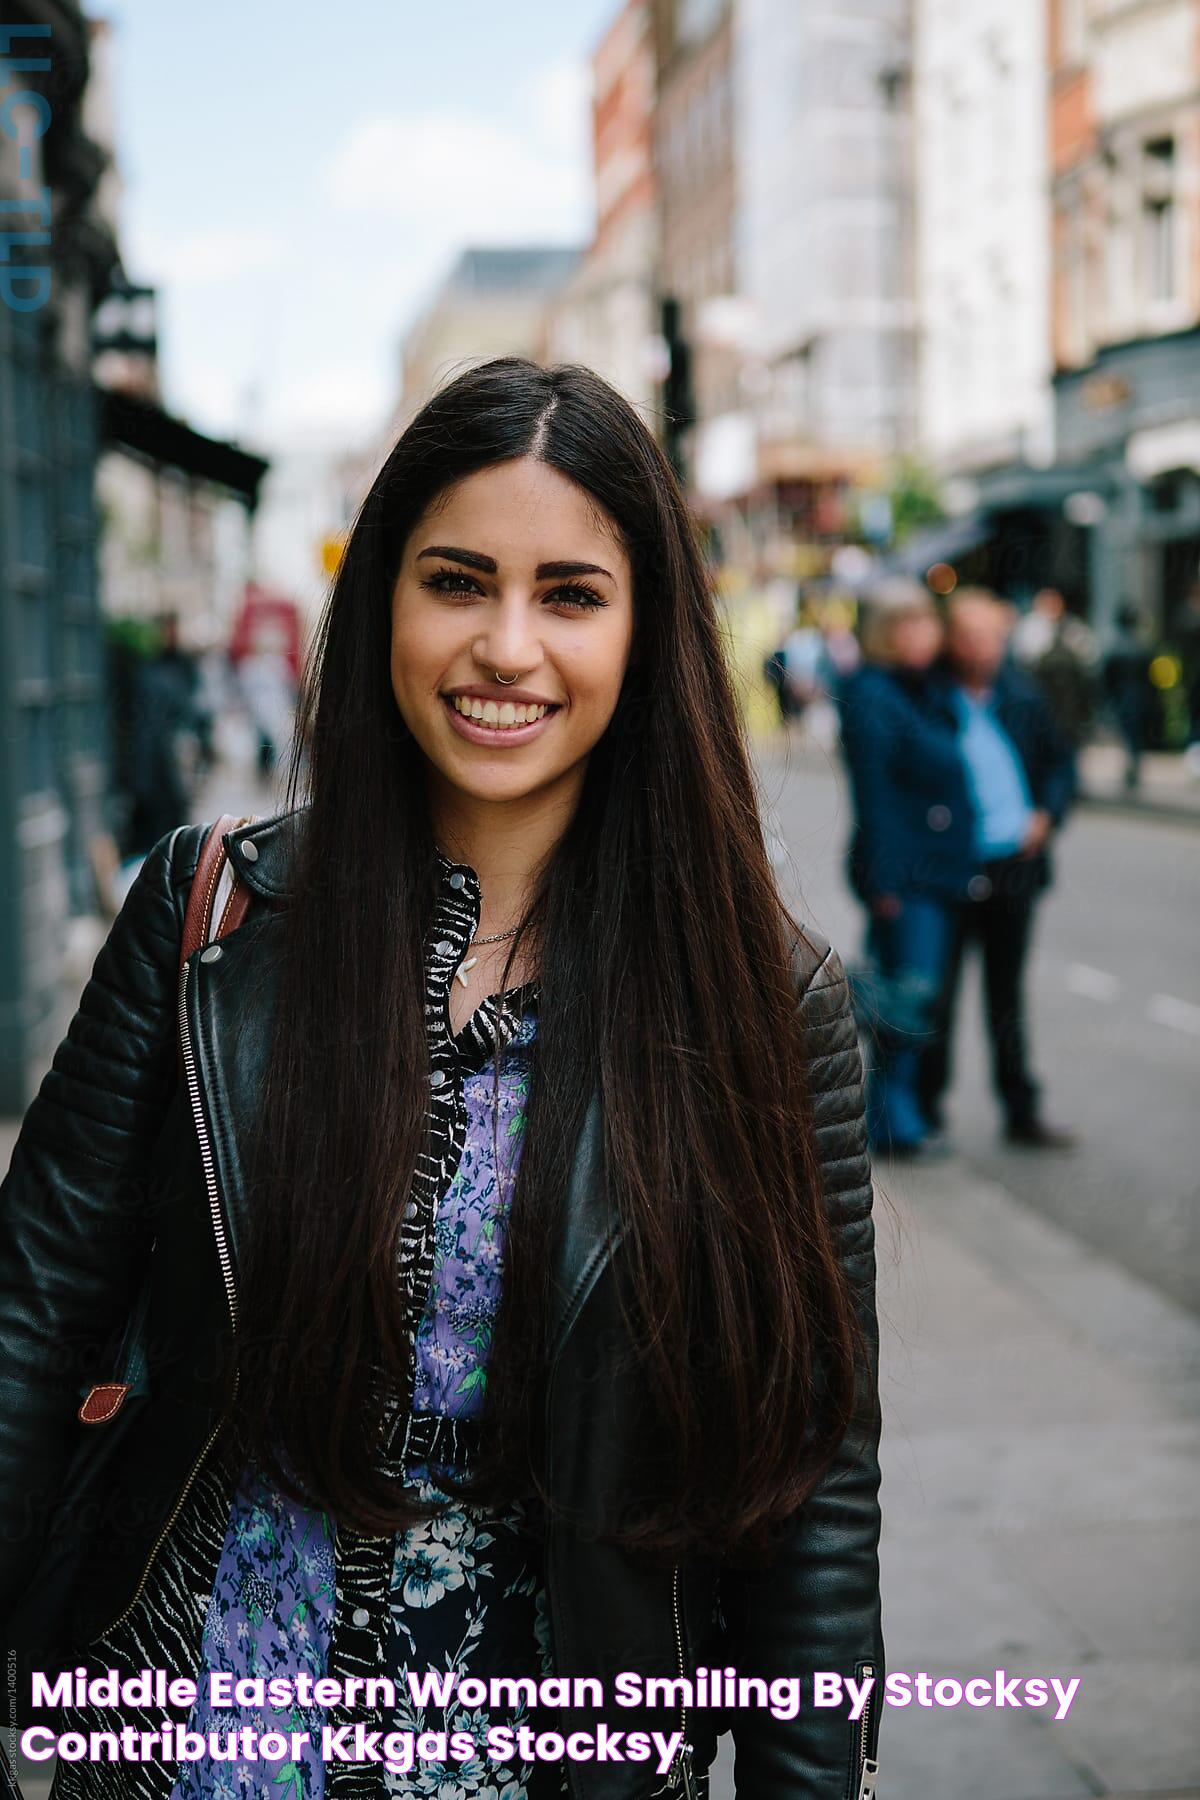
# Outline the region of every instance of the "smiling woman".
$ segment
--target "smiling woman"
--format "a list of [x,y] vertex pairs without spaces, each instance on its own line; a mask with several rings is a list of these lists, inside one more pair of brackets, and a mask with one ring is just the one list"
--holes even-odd
[[[699,1670],[734,1667],[741,1678],[882,1682],[873,1231],[858,1049],[843,969],[832,948],[791,916],[776,886],[709,571],[672,467],[632,405],[588,368],[500,357],[449,380],[405,428],[364,499],[330,593],[304,692],[289,808],[224,836],[231,866],[251,897],[244,924],[178,967],[180,922],[206,832],[181,826],[148,858],[18,1142],[0,1213],[0,1344],[4,1352],[0,1517],[31,1520],[53,1510],[78,1433],[75,1388],[109,1380],[138,1272],[147,1270],[151,1327],[135,1417],[55,1660],[71,1668],[396,1679],[396,1704],[248,1709],[255,1729],[310,1730],[310,1747],[278,1777],[293,1800],[453,1794],[459,1800],[703,1800],[720,1730],[735,1733],[738,1800],[868,1800],[876,1772],[877,1686],[863,1708],[707,1708],[691,1684]],[[194,1800],[259,1782],[253,1767],[61,1765],[54,1800]],[[467,1732],[476,1753],[411,1777],[316,1754],[323,1730]],[[662,1733],[667,1767],[570,1759],[560,1746],[593,1734],[648,1742]],[[38,1588],[37,1541],[0,1533],[0,1605]],[[428,1670],[502,1686],[492,1712],[405,1683]],[[84,1703],[64,1723],[76,1731],[156,1722],[128,1707],[117,1721]],[[665,1686],[665,1706],[613,1694],[616,1671]],[[220,1725],[201,1680],[191,1729]],[[186,1083],[176,1083],[178,1030],[187,1032]],[[577,1704],[579,1681],[599,1683],[601,1704]]]

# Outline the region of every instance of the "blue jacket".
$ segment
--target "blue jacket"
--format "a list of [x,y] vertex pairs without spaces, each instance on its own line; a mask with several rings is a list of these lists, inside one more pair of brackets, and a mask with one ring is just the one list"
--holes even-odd
[[851,887],[867,905],[882,895],[936,894],[948,899],[962,898],[977,865],[973,850],[974,814],[966,772],[958,745],[959,723],[948,692],[936,690],[932,678],[866,665],[845,680],[840,691],[841,743],[850,779],[855,818],[848,859]]
[[[1056,828],[1063,823],[1078,790],[1074,749],[1058,725],[1040,687],[1009,663],[998,672],[993,688],[993,714],[1012,741],[1023,766],[1033,806],[1050,814]],[[939,664],[929,678],[925,701],[931,717],[948,726],[957,721],[953,675]],[[1053,875],[1050,854],[1043,850],[1032,861],[1038,885],[1048,885]]]

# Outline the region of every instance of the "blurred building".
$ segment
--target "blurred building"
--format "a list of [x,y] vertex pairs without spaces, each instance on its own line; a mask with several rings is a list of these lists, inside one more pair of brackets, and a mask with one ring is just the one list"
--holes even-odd
[[100,393],[101,450],[96,473],[96,492],[104,523],[100,546],[102,603],[109,617],[148,621],[165,612],[177,615],[183,646],[197,651],[225,644],[254,561],[250,530],[268,460],[235,444],[203,434],[147,395],[110,389]]
[[1169,642],[1186,586],[1200,575],[1200,0],[1136,0],[1087,6],[1083,0],[1051,0],[1054,380],[1058,457],[1076,473],[1090,542],[1091,609],[1096,623],[1105,628],[1123,601],[1135,603]]
[[[0,1112],[24,1109],[31,1065],[49,1056],[59,1034],[59,979],[68,919],[90,896],[88,845],[103,820],[107,724],[97,570],[97,518],[92,487],[98,446],[98,408],[91,377],[90,317],[119,260],[103,179],[110,155],[85,104],[92,61],[88,28],[79,7],[64,0],[8,0],[0,95],[14,102],[0,138],[0,189],[7,231],[29,233],[0,263],[0,639],[5,647],[0,673],[5,730],[0,746]],[[38,98],[17,102],[25,90]]]
[[1137,605],[1157,639],[1168,642],[1187,587],[1200,571],[1200,0],[1005,0],[955,10],[936,0],[918,0],[917,61],[919,267],[922,323],[921,427],[956,505],[952,521],[906,546],[903,560],[915,570],[948,559],[964,580],[983,580],[1021,603],[1049,582],[1105,635],[1123,602]]
[[30,0],[7,7],[8,44],[0,75],[15,131],[0,133],[0,189],[8,229],[30,234],[0,266],[0,636],[8,651],[0,661],[6,733],[0,748],[0,1112],[21,1111],[65,1024],[63,979],[74,922],[96,910],[98,847],[110,841],[122,748],[105,618],[175,611],[195,642],[211,642],[247,572],[244,523],[266,464],[238,447],[207,438],[165,411],[159,395],[153,293],[128,281],[118,249],[119,175],[115,158],[110,27],[57,0]]
[[875,478],[888,457],[913,442],[914,406],[908,0],[841,5],[794,0],[656,0],[660,110],[656,135],[663,221],[663,288],[681,302],[681,332],[691,348],[696,422],[687,439],[687,470],[699,509],[720,526],[732,559],[746,562],[773,539],[837,540],[848,527],[849,489]]
[[[93,375],[99,398],[99,449],[95,488],[101,517],[100,569],[102,607],[107,617],[147,621],[164,612],[177,615],[182,645],[196,650],[226,641],[254,562],[251,530],[267,460],[231,442],[210,437],[166,410],[161,389],[157,289],[132,282],[121,268],[114,273],[92,321]],[[113,145],[112,91],[113,33],[107,20],[92,23],[93,73],[88,89],[89,114],[101,123]],[[119,160],[112,154],[103,174],[104,193],[115,222],[122,196]]]
[[741,359],[736,347],[702,333],[706,309],[736,292],[734,237],[736,210],[733,80],[733,0],[652,0],[653,49],[656,73],[654,153],[658,193],[659,291],[671,310],[690,365],[687,400],[679,397],[673,411],[680,438],[679,464],[697,499],[704,500],[706,468],[729,431],[725,421],[739,414]]
[[736,11],[734,44],[737,193],[736,274],[757,318],[757,353],[768,374],[759,432],[761,473],[780,480],[823,481],[911,447],[915,427],[909,6],[906,0],[850,0],[835,5],[806,0],[743,0]]
[[1045,0],[975,0],[965,6],[943,0],[915,0],[913,89],[916,263],[918,323],[918,425],[922,450],[942,473],[961,473],[1026,460],[1044,467],[1053,457],[1050,325],[1050,195],[1047,174],[1049,127]]
[[294,597],[310,629],[315,622],[332,576],[337,572],[345,538],[356,511],[393,441],[382,437],[348,447],[344,432],[316,433],[312,442],[291,443],[274,457],[264,484],[255,527],[255,563],[260,579]]
[[922,452],[942,480],[955,515],[943,529],[922,535],[906,547],[905,558],[917,572],[937,560],[954,563],[963,579],[979,580],[1022,602],[1045,583],[1059,587],[1079,611],[1087,606],[1086,536],[1063,512],[1077,482],[1072,473],[1055,468],[1051,330],[1050,89],[1046,0],[976,0],[969,6],[915,0],[914,70],[919,432]]
[[621,391],[652,425],[657,412],[660,365],[655,353],[659,323],[657,305],[658,224],[653,145],[655,86],[653,23],[649,0],[625,0],[592,56],[592,138],[596,223],[594,237],[547,311],[540,355],[545,362],[578,361],[596,370]]
[[471,247],[463,251],[421,315],[406,334],[402,354],[402,392],[390,430],[393,440],[435,390],[458,366],[503,354],[536,356],[544,339],[548,309],[577,265],[581,250],[570,246]]

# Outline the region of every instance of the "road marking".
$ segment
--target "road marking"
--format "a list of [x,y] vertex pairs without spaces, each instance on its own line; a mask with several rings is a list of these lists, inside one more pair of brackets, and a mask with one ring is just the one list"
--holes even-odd
[[1082,964],[1074,963],[1066,965],[1066,984],[1071,991],[1094,1000],[1108,1002],[1114,1001],[1119,994],[1120,984],[1116,977],[1105,971]]
[[1156,994],[1152,996],[1147,1005],[1147,1015],[1153,1022],[1194,1035],[1200,1035],[1200,1006],[1169,995]]

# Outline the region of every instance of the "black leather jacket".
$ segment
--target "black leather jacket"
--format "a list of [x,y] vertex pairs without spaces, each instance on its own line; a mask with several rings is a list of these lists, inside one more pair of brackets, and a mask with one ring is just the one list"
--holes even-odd
[[[84,1436],[94,1460],[104,1431],[120,1437],[99,1544],[72,1589],[72,1629],[80,1642],[97,1635],[129,1606],[219,1427],[237,1308],[237,1269],[246,1226],[243,1157],[268,1043],[294,813],[286,813],[229,834],[230,856],[256,898],[239,930],[178,966],[182,918],[205,827],[180,827],[151,851],[97,961],[67,1036],[26,1115],[0,1196],[0,1616],[8,1619],[45,1551],[47,1513]],[[757,1706],[725,1721],[710,1708],[613,1708],[601,1715],[615,1731],[683,1728],[695,1756],[664,1792],[687,1796],[723,1725],[734,1730],[737,1794],[745,1800],[858,1800],[872,1792],[884,1671],[878,1587],[878,1425],[844,1452],[797,1519],[771,1570],[748,1573],[698,1557],[655,1571],[594,1540],[606,1495],[635,1482],[645,1451],[637,1386],[610,1363],[622,1334],[620,1233],[607,1215],[598,1103],[593,1100],[579,1141],[565,1204],[556,1275],[555,1354],[546,1400],[551,1486],[581,1524],[551,1524],[546,1571],[557,1673],[600,1675],[607,1696],[620,1669],[669,1677],[732,1664],[740,1674],[800,1677],[801,1710],[788,1720]],[[835,952],[811,936],[796,946],[796,976],[811,1056],[815,1114],[826,1200],[875,1354],[874,1251],[860,1060],[844,974]],[[650,1763],[568,1760],[575,1800],[643,1800],[655,1783]],[[878,1678],[865,1718],[811,1705],[812,1670]],[[119,1430],[77,1422],[79,1399],[95,1382],[130,1379]],[[149,1267],[149,1309],[132,1369],[128,1319]],[[565,1713],[563,1730],[596,1730],[596,1712]]]

